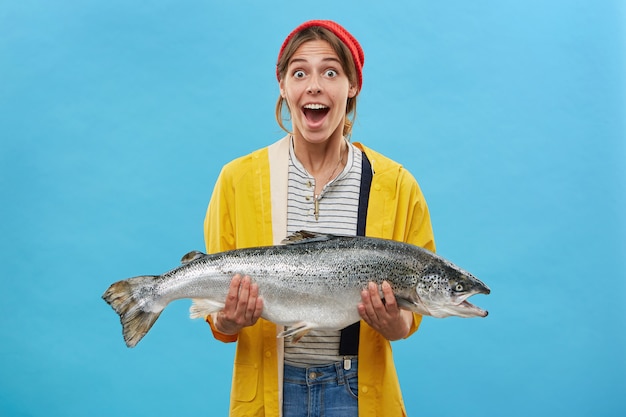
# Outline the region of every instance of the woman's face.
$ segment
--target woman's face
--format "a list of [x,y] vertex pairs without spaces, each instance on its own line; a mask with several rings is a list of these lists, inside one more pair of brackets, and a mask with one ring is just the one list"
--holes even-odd
[[312,40],[304,43],[299,47],[291,58],[284,78],[280,82],[280,88],[281,96],[287,101],[291,116],[293,130],[295,136],[312,143],[321,143],[337,135],[342,136],[346,107],[348,98],[354,97],[358,91],[356,86],[351,86],[348,78],[343,70],[339,58],[328,42],[321,40]]

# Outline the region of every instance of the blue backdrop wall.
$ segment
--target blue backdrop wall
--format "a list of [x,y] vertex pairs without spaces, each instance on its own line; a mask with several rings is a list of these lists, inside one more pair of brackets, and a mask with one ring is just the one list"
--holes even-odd
[[354,138],[403,163],[418,179],[429,203],[439,252],[479,276],[492,287],[492,294],[474,300],[491,311],[488,319],[425,319],[418,334],[393,346],[409,415],[448,416],[624,416],[626,384],[626,248],[625,7],[622,1],[594,0],[362,1],[295,3],[272,1],[231,2],[154,0],[150,2],[21,0],[0,2],[0,152],[2,289],[0,293],[0,414],[8,416],[226,416],[234,347],[214,341],[205,323],[188,319],[188,301],[173,302],[137,349],[125,348],[117,315],[99,298],[111,282],[132,276],[165,272],[189,250],[203,249],[202,220],[219,168],[233,158],[270,143],[283,135],[272,116],[278,92],[274,72],[276,51],[289,31],[308,18],[331,18],[345,25],[361,42],[365,50],[364,84]]

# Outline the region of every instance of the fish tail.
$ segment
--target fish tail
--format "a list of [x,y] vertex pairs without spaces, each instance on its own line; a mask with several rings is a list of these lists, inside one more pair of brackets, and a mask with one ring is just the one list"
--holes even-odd
[[150,303],[151,311],[146,310],[147,304],[146,299],[141,297],[141,294],[151,293],[148,291],[154,286],[154,282],[157,276],[141,276],[113,283],[105,292],[102,297],[115,311],[119,315],[123,330],[123,335],[126,345],[131,348],[135,346],[145,335],[157,320],[163,310],[164,306],[160,307],[155,303]]

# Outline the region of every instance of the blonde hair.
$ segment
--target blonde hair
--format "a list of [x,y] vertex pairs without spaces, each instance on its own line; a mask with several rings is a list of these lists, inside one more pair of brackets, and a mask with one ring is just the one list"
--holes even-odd
[[[327,29],[319,26],[313,26],[304,29],[294,35],[286,46],[277,63],[277,71],[280,80],[284,79],[290,60],[300,46],[307,42],[315,40],[322,40],[328,42],[339,58],[343,70],[347,76],[351,86],[358,86],[357,72],[353,58],[349,49],[334,33]],[[347,98],[346,112],[343,129],[343,135],[349,138],[356,116],[357,97],[359,93],[358,90],[356,96]],[[280,127],[288,133],[292,133],[285,126],[283,122],[283,105],[287,101],[280,95],[276,103],[275,117]]]

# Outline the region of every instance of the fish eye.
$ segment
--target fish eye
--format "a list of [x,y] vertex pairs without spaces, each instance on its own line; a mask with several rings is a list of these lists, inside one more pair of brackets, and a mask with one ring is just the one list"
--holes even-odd
[[455,289],[455,291],[460,292],[464,290],[464,288],[462,284],[461,283],[457,283]]

